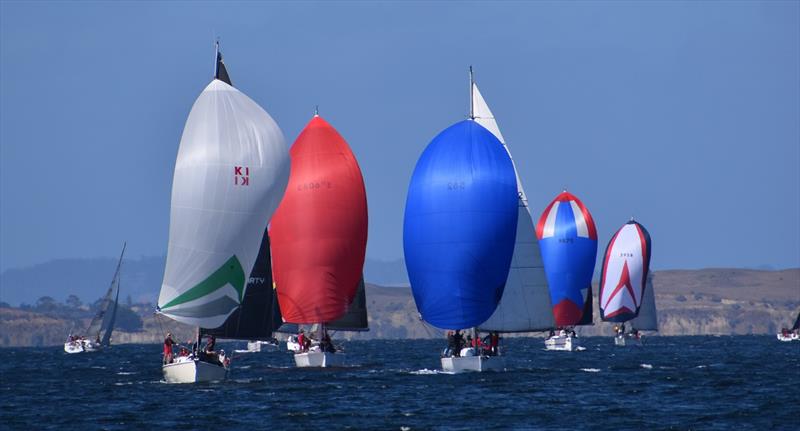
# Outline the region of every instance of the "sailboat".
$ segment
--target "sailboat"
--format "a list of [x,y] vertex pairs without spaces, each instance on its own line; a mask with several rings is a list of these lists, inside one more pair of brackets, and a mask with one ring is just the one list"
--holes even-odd
[[[655,304],[652,286],[649,276],[649,270],[651,255],[651,238],[647,229],[632,218],[613,235],[606,249],[603,260],[598,299],[601,318],[604,322],[615,322],[615,345],[622,346],[641,343],[639,330],[657,330],[657,322],[653,322],[655,318]],[[630,322],[630,332],[626,333],[625,322]],[[639,317],[643,318],[637,322],[633,320]],[[649,290],[649,299],[645,300]]]
[[486,128],[502,143],[514,166],[518,193],[518,211],[516,237],[511,265],[502,298],[492,316],[478,327],[478,332],[503,333],[518,333],[546,331],[555,326],[550,296],[540,250],[527,197],[509,149],[501,133],[494,117],[473,78],[472,83],[472,102],[475,121]]
[[[502,360],[472,347],[461,346],[461,330],[471,331],[477,337],[476,328],[491,317],[503,295],[515,246],[519,202],[514,166],[508,153],[496,136],[475,120],[474,103],[470,103],[469,119],[454,124],[438,134],[428,145],[418,160],[410,182],[405,210],[403,235],[405,260],[415,302],[422,320],[438,328],[457,332],[448,337],[449,345],[441,356],[441,367],[448,372],[502,368]],[[470,95],[474,97],[472,77],[470,78]]]
[[546,350],[572,351],[581,349],[574,327],[580,325],[591,325],[593,316],[592,295],[591,285],[597,250],[597,232],[595,224],[587,208],[577,197],[565,190],[556,197],[544,211],[537,224],[536,230],[549,286],[556,327],[545,341]]
[[777,334],[778,340],[784,342],[792,341],[796,341],[800,340],[800,311],[793,325],[790,329],[783,328],[781,332]]
[[85,332],[85,336],[69,334],[68,339],[64,345],[65,352],[69,354],[100,351],[103,347],[110,347],[110,342],[116,318],[119,295],[120,277],[120,270],[126,244],[125,242],[113,277],[110,285],[96,313]]
[[344,316],[357,295],[362,277],[366,250],[368,221],[366,195],[363,178],[356,159],[344,138],[316,112],[290,149],[292,169],[286,194],[271,221],[270,234],[273,241],[273,266],[280,309],[285,322],[301,325],[316,325],[317,345],[305,346],[293,355],[297,367],[319,367],[340,366],[344,364],[345,354],[333,345],[328,333],[329,325]]
[[259,255],[269,240],[264,234],[269,220],[280,202],[287,185],[290,166],[287,147],[281,130],[267,112],[232,85],[217,45],[217,49],[214,78],[196,100],[187,119],[179,147],[173,181],[168,250],[164,278],[159,297],[157,312],[173,320],[198,327],[196,346],[182,356],[166,355],[162,368],[165,380],[170,383],[187,383],[225,379],[230,362],[223,352],[203,352],[200,348],[202,328],[219,328],[233,323],[228,319],[239,310],[241,318],[237,329],[243,331],[250,328],[240,322],[250,321],[250,309],[245,301],[251,284],[247,283],[254,267],[265,270],[265,265],[256,266]]

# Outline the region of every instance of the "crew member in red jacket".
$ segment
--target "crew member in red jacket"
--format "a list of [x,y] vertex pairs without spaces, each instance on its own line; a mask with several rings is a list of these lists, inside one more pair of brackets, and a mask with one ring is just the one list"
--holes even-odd
[[172,338],[172,334],[169,332],[164,340],[163,350],[164,362],[166,364],[173,362],[173,352],[172,348],[176,343]]

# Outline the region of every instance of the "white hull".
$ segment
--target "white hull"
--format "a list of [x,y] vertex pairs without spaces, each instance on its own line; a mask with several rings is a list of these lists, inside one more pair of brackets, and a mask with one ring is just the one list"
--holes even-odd
[[278,351],[280,347],[276,344],[265,341],[252,341],[247,343],[247,350],[235,350],[236,353],[250,353],[269,352]]
[[456,373],[470,371],[480,372],[487,371],[503,371],[505,368],[505,362],[503,356],[462,356],[460,357],[445,357],[441,358],[441,364],[443,371]]
[[344,353],[333,353],[317,351],[310,351],[312,352],[296,353],[294,356],[295,362],[297,367],[339,367],[343,366],[345,357]]
[[287,350],[291,352],[296,352],[294,353],[300,352],[301,348],[298,342],[297,341],[297,337],[295,336],[291,336],[287,338]]
[[574,351],[580,349],[580,343],[577,337],[574,337],[570,335],[560,335],[555,335],[546,339],[545,344],[546,350],[559,351]]
[[67,342],[64,345],[64,351],[69,354],[82,353],[96,352],[101,349],[101,345],[87,340],[81,340],[77,341]]
[[176,362],[162,366],[164,378],[167,383],[192,383],[203,382],[220,381],[225,379],[227,370],[224,366],[187,358],[179,358]]
[[800,334],[794,333],[792,333],[785,335],[781,333],[777,333],[777,338],[778,340],[783,342],[796,341],[800,340]]
[[640,337],[638,338],[634,336],[629,334],[623,335],[616,335],[614,338],[614,342],[615,346],[623,347],[632,346],[641,346],[642,342]]

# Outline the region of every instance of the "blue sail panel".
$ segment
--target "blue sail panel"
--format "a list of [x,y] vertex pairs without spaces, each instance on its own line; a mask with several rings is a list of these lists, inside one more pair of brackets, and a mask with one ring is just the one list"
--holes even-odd
[[499,140],[490,132],[474,121],[465,120],[446,129],[432,140],[418,161],[410,183],[404,217],[404,250],[407,268],[416,305],[424,320],[437,327],[445,329],[459,329],[477,326],[489,318],[497,307],[507,279],[514,247],[518,214],[516,178],[511,160]]

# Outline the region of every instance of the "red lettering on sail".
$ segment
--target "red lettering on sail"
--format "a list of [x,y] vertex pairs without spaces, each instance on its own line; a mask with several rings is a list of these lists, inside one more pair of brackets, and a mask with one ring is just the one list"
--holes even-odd
[[[249,167],[235,166],[234,169],[234,185],[249,186]],[[244,167],[244,175],[242,173]]]

